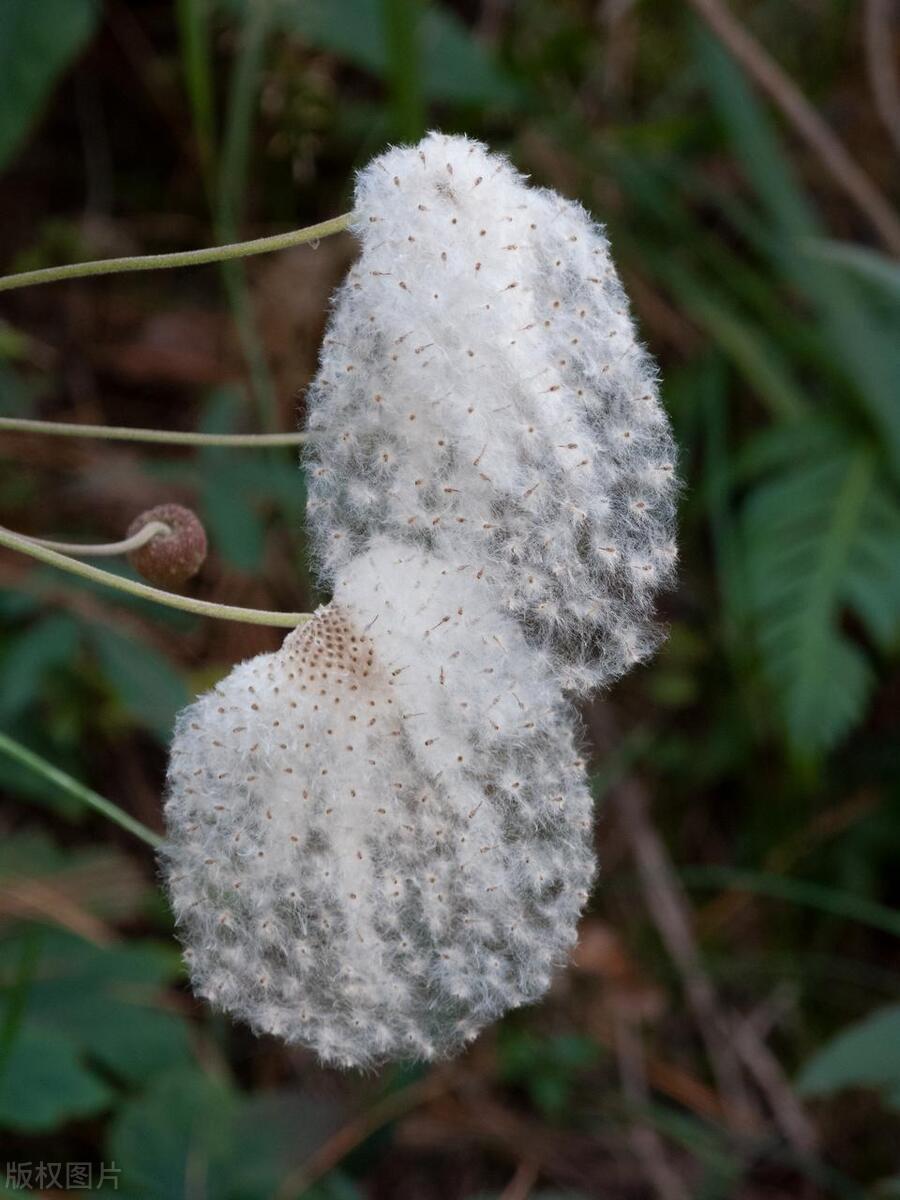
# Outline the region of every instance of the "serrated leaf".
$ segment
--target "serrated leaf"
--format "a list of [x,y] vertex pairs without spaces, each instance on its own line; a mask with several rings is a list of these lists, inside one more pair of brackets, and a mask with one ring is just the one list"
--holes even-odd
[[96,1113],[110,1101],[110,1090],[81,1063],[76,1045],[66,1036],[50,1028],[29,1021],[23,1026],[8,1053],[0,1080],[0,1126],[30,1132],[49,1130],[70,1119]]
[[867,1087],[887,1090],[888,1094],[900,1095],[900,1004],[882,1010],[845,1029],[815,1053],[802,1069],[796,1081],[799,1092],[808,1096],[829,1094],[848,1087]]
[[0,7],[0,170],[4,167],[19,147],[56,81],[87,44],[95,31],[101,12],[100,0],[4,0]]
[[900,548],[900,520],[887,520],[884,487],[871,452],[846,443],[836,431],[829,444],[818,438],[815,455],[800,457],[765,475],[746,501],[743,525],[743,547],[751,613],[764,669],[774,687],[790,742],[801,755],[814,757],[842,737],[862,716],[872,686],[873,670],[866,653],[841,626],[842,610],[849,607],[880,642],[890,638],[888,610],[898,587],[892,565]]

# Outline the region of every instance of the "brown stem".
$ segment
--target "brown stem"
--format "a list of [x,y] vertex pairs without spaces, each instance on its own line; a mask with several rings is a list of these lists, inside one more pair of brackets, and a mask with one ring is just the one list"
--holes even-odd
[[866,0],[864,15],[864,41],[868,74],[876,108],[883,124],[899,154],[900,152],[900,73],[897,66],[895,33],[893,22],[898,10],[891,0]]
[[688,0],[691,5],[757,84],[781,110],[796,132],[807,143],[833,178],[866,217],[893,254],[900,255],[900,219],[889,201],[850,155],[845,147],[793,81],[720,0]]
[[[747,1091],[739,1060],[732,1044],[731,1032],[711,980],[704,969],[692,927],[690,907],[663,841],[650,816],[650,803],[646,789],[637,777],[631,775],[610,791],[609,798],[636,863],[646,906],[664,944],[681,978],[686,998],[708,1057],[729,1125],[737,1132],[750,1132],[759,1127],[758,1112]],[[619,740],[613,716],[605,706],[595,705],[592,710],[591,729],[599,750],[613,746]]]
[[646,1107],[650,1099],[641,1039],[632,1017],[619,1005],[614,1011],[615,1049],[624,1098],[636,1109],[631,1131],[631,1139],[636,1155],[660,1200],[688,1200],[688,1192],[669,1161],[662,1141],[655,1129],[642,1121],[637,1110]]

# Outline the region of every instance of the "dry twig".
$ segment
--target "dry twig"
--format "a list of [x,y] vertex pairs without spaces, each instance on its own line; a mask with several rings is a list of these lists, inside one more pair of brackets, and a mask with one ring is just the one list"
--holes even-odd
[[297,1200],[320,1179],[339,1164],[353,1150],[379,1129],[409,1111],[438,1097],[452,1085],[453,1077],[449,1071],[439,1069],[409,1086],[388,1094],[335,1132],[303,1165],[286,1176],[275,1195],[275,1200]]
[[899,8],[890,0],[866,0],[864,15],[864,39],[867,67],[872,93],[879,116],[896,149],[900,153],[900,76],[897,65],[894,20]]
[[[774,1055],[752,1021],[740,1023],[720,1002],[712,982],[703,968],[692,926],[690,907],[662,839],[651,818],[646,788],[633,776],[608,793],[637,863],[647,908],[680,976],[722,1098],[722,1105],[732,1128],[738,1132],[754,1132],[760,1125],[760,1113],[745,1085],[743,1066],[761,1090],[784,1137],[800,1154],[809,1154],[815,1143],[815,1132]],[[604,749],[618,740],[614,721],[607,710],[594,706],[592,728],[599,747]]]
[[779,1126],[787,1139],[800,1154],[809,1155],[816,1150],[818,1142],[817,1132],[792,1087],[776,1057],[758,1033],[752,1021],[735,1024],[733,1031],[735,1048],[765,1097]]
[[[692,929],[689,905],[675,873],[667,851],[649,813],[649,799],[642,783],[632,775],[610,791],[609,796],[636,862],[647,908],[679,973],[712,1069],[729,1124],[737,1132],[748,1132],[759,1126],[758,1114],[748,1094],[726,1021],[711,981],[703,968]],[[605,749],[617,740],[612,715],[598,704],[593,707],[592,729],[599,749]]]
[[[632,1020],[621,1006],[615,1014],[615,1050],[625,1100],[636,1109],[647,1106],[649,1095],[641,1038]],[[661,1139],[655,1130],[637,1118],[631,1126],[631,1139],[635,1152],[660,1200],[688,1200],[688,1191],[669,1162]]]
[[531,1193],[538,1178],[539,1172],[537,1167],[530,1160],[523,1160],[516,1170],[514,1175],[500,1196],[500,1200],[527,1200]]
[[794,129],[813,151],[833,178],[866,216],[885,244],[896,255],[900,255],[900,218],[888,200],[851,156],[845,147],[793,81],[720,0],[688,0],[692,6],[758,85],[780,109]]

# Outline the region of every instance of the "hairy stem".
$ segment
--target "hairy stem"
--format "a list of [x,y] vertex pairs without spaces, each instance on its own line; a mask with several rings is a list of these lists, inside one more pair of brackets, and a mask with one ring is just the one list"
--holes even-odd
[[299,445],[307,441],[308,434],[299,432],[260,434],[225,434],[160,430],[154,429],[69,423],[17,418],[0,417],[0,431],[43,434],[70,437],[86,437],[100,439],[178,445],[240,447],[263,447]]
[[27,538],[0,528],[0,546],[19,551],[41,561],[75,575],[166,606],[202,616],[266,626],[292,628],[311,619],[311,614],[294,612],[276,612],[223,605],[171,593],[80,562],[65,555],[36,544]]
[[189,251],[152,255],[117,258],[46,268],[0,278],[0,291],[63,280],[126,272],[173,268],[233,260],[273,252],[316,241],[347,229],[353,220],[354,213],[345,214],[311,226],[264,238]]
[[0,751],[30,770],[48,780],[64,792],[77,799],[156,849],[163,840],[154,832],[113,803],[6,735],[0,732]]
[[26,538],[35,545],[73,557],[112,557],[127,554],[140,548],[160,534],[168,534],[172,532],[169,526],[160,521],[151,521],[131,536],[117,542],[94,544],[83,544],[59,542],[27,535],[18,535]]

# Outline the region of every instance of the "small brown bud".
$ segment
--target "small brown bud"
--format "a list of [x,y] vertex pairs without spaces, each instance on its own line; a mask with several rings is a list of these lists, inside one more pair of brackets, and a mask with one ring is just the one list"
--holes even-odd
[[197,573],[205,560],[207,552],[207,540],[204,528],[199,519],[190,509],[176,504],[163,504],[140,514],[129,527],[127,536],[131,537],[150,522],[160,522],[168,526],[170,533],[159,533],[143,546],[128,555],[130,563],[146,579],[157,586],[178,589]]

